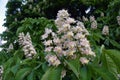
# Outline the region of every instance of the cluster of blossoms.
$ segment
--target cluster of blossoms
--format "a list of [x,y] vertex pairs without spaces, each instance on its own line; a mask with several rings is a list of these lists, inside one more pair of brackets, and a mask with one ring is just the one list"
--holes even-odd
[[3,68],[4,67],[0,66],[0,80],[2,80]]
[[18,39],[19,43],[19,46],[20,44],[23,48],[24,53],[26,57],[26,58],[30,58],[31,59],[36,53],[36,52],[32,44],[30,35],[29,34],[28,32],[25,36],[24,33],[19,33],[19,41]]
[[97,29],[97,22],[94,17],[95,16],[90,16],[91,28],[93,29]]
[[[67,57],[71,57],[71,60],[74,56],[74,58],[78,57],[75,55],[81,55],[80,60],[82,64],[87,64],[89,61],[91,59],[87,57],[90,56],[95,56],[95,54],[91,49],[90,44],[86,37],[86,35],[89,35],[88,31],[85,28],[83,23],[78,21],[76,21],[72,18],[70,18],[70,14],[69,14],[66,9],[65,11],[64,9],[59,11],[58,11],[57,15],[57,19],[55,21],[56,27],[57,25],[57,30],[58,31],[54,32],[50,29],[49,28],[45,28],[45,32],[42,36],[42,39],[45,41],[43,42],[45,46],[45,52],[48,53],[46,57],[44,58],[48,61],[49,65],[57,66],[62,63],[60,61],[60,60],[63,56],[67,58]],[[56,54],[51,54],[51,52],[53,52]],[[79,52],[79,54],[76,53]]]
[[117,21],[120,26],[120,16],[117,16]]

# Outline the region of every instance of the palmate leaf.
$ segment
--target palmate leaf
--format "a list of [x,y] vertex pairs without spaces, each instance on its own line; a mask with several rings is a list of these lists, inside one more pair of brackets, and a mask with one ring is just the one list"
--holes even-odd
[[61,68],[60,67],[54,68],[52,67],[48,69],[43,76],[41,80],[61,80]]

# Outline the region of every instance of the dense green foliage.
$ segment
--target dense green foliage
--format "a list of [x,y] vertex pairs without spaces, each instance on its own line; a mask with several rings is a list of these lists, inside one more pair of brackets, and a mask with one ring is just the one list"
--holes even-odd
[[[120,33],[120,25],[118,25],[116,17],[120,15],[120,1],[118,0],[65,0],[15,0],[9,0],[6,6],[7,8],[6,17],[4,25],[4,26],[8,29],[2,33],[4,34],[0,34],[0,35],[2,39],[7,41],[7,43],[1,46],[3,49],[0,53],[0,65],[2,65],[4,69],[3,74],[3,80],[56,80],[119,80],[118,74],[120,74],[120,37],[119,39]],[[57,67],[49,66],[45,59],[44,48],[41,38],[41,36],[44,32],[45,28],[52,28],[55,32],[56,30],[56,26],[54,23],[54,19],[56,18],[57,12],[61,9],[67,9],[71,16],[78,20],[83,21],[81,16],[86,16],[88,19],[90,15],[94,15],[96,19],[97,23],[97,29],[91,29],[90,24],[92,23],[89,21],[85,21],[84,23],[87,30],[89,31],[90,35],[87,37],[90,42],[91,46],[93,50],[96,54],[96,56],[92,61],[85,65],[82,65],[79,60],[79,59],[72,60],[68,60],[64,59],[66,66],[61,65]],[[21,47],[18,43],[18,36],[20,32],[24,32],[25,34],[28,32],[30,33],[31,39],[34,47],[37,52],[37,56],[36,54],[33,59],[29,59],[25,58],[24,53]],[[109,35],[104,35],[102,34],[102,30],[104,25],[110,26],[109,27]],[[64,68],[67,72],[65,78],[61,78],[61,73]],[[13,46],[13,50],[9,50],[9,46],[12,42]],[[89,8],[91,9],[88,13],[84,12]],[[104,16],[101,16],[101,13],[104,13]]]

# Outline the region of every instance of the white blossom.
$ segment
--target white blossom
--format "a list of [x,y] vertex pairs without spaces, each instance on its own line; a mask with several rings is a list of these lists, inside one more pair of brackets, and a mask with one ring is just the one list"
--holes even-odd
[[85,38],[85,35],[81,34],[83,33],[78,33],[75,35],[75,39],[80,39]]
[[47,40],[49,41],[45,41],[43,42],[45,46],[48,46],[52,44],[52,40]]
[[66,22],[69,24],[77,22],[73,19],[75,18],[69,18],[71,17],[67,18]]
[[61,46],[56,46],[54,49],[55,52],[60,53],[62,52],[62,50]]
[[42,39],[46,39],[48,36],[48,34],[43,34],[42,37]]
[[53,48],[54,47],[46,47],[45,50],[45,52],[51,52]]
[[48,34],[52,33],[52,30],[48,28],[45,28],[45,33]]
[[74,33],[72,31],[68,31],[70,32],[67,32],[67,38],[70,38],[74,36]]
[[53,41],[55,44],[60,44],[61,42],[62,41],[58,38],[54,38]]

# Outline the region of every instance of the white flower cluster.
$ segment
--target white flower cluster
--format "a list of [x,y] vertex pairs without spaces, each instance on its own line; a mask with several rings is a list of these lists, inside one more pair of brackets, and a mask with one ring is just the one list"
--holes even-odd
[[26,58],[30,58],[31,59],[36,53],[36,52],[32,44],[30,35],[29,34],[28,32],[25,36],[24,33],[19,33],[19,43],[23,48],[24,53],[26,57]]
[[0,66],[0,80],[2,80],[3,68],[4,67]]
[[104,35],[109,35],[109,27],[105,25],[103,28],[102,33]]
[[91,28],[93,29],[97,29],[97,22],[94,17],[95,16],[90,16]]
[[117,21],[120,26],[120,16],[117,16]]
[[[86,56],[95,56],[95,54],[91,49],[90,44],[86,37],[86,35],[89,35],[88,31],[85,28],[83,23],[78,21],[76,21],[72,18],[70,18],[70,16],[67,11],[67,10],[62,9],[64,10],[62,10],[58,11],[57,18],[55,21],[55,23],[57,27],[57,32],[53,32],[52,30],[47,28],[46,27],[45,32],[42,36],[42,39],[45,41],[43,42],[45,46],[45,52],[49,53],[50,52],[55,52],[56,54],[56,56],[51,54],[52,55],[48,54],[47,53],[47,57],[46,59],[50,65],[57,66],[61,63],[59,59],[63,56],[67,57],[65,58],[69,57],[73,58],[74,56],[74,59],[76,55],[81,55],[82,58],[86,57],[84,58],[86,59],[80,59],[80,60],[82,64],[86,64],[88,63],[90,58],[87,60]],[[79,52],[79,54],[74,54],[77,52]],[[51,37],[48,37],[49,36]],[[84,61],[85,60],[87,61]]]

